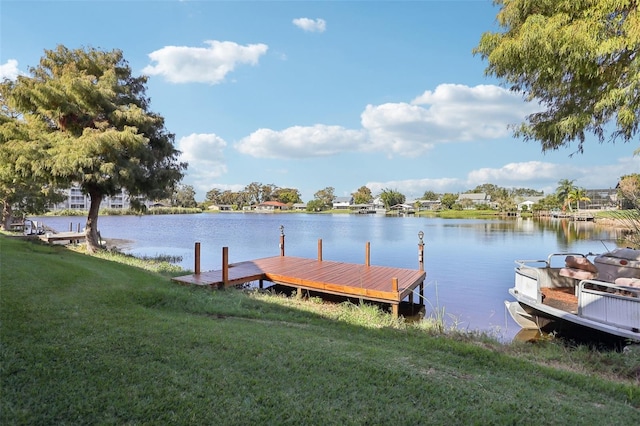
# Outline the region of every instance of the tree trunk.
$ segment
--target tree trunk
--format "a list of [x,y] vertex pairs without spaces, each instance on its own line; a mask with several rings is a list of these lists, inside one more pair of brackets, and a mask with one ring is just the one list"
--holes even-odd
[[85,232],[87,252],[90,253],[94,253],[100,249],[100,243],[98,235],[98,215],[100,206],[102,199],[102,193],[90,192],[90,207],[87,219]]
[[0,225],[0,229],[7,231],[10,230],[10,226],[12,222],[13,218],[13,213],[12,208],[10,203],[6,201],[2,203],[3,207],[2,212],[2,220]]

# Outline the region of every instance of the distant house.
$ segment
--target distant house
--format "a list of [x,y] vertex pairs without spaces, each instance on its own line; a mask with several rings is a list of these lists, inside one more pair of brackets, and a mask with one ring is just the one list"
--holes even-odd
[[466,203],[470,203],[469,208],[473,208],[478,205],[484,205],[482,204],[491,205],[491,196],[485,193],[465,193],[463,194],[459,194],[457,201],[457,203],[464,205]]
[[609,209],[616,208],[619,203],[617,191],[618,185],[616,188],[602,189],[596,189],[586,190],[586,196],[591,201],[580,201],[580,208],[591,209]]
[[261,203],[256,206],[255,211],[264,212],[272,212],[277,211],[288,210],[288,206],[287,204],[276,201],[267,201],[262,203]]
[[233,209],[233,205],[223,204],[216,204],[209,206],[209,210],[216,211],[232,211]]
[[442,205],[441,204],[441,200],[437,199],[439,200],[416,200],[414,204],[417,204],[420,210],[437,210],[441,209]]
[[307,204],[305,203],[294,203],[292,207],[293,210],[300,211],[305,211],[307,207]]
[[517,199],[517,210],[520,211],[524,210],[531,211],[533,205],[537,203],[545,197],[539,196],[529,196],[527,197],[521,197]]
[[413,205],[411,204],[404,203],[400,204],[397,204],[393,206],[391,206],[389,210],[392,212],[399,214],[413,214],[415,213],[415,209]]
[[384,203],[381,198],[382,197],[375,197],[372,203],[372,207],[375,209],[384,209],[385,207]]
[[350,197],[336,197],[333,202],[333,209],[349,209],[350,207],[353,203],[353,197],[349,196]]

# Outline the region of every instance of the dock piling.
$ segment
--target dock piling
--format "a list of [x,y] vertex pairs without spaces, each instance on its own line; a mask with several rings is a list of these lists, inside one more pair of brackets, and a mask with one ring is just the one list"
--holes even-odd
[[418,257],[419,269],[420,271],[424,271],[424,241],[423,243],[424,232],[419,230],[418,235],[419,239],[418,248]]
[[322,261],[323,257],[322,248],[322,239],[318,239],[317,254],[317,259],[318,261]]
[[280,256],[285,256],[285,241],[284,226],[282,225],[280,225],[280,229],[281,233],[280,238],[280,245],[279,243],[280,251]]
[[365,264],[366,266],[370,266],[370,242],[367,242],[365,246]]
[[229,273],[228,252],[228,247],[223,247],[222,250],[222,283],[223,287],[226,287],[228,283],[229,279]]
[[195,249],[195,256],[194,273],[197,275],[201,274],[200,273],[200,263],[201,243],[196,241],[194,251]]

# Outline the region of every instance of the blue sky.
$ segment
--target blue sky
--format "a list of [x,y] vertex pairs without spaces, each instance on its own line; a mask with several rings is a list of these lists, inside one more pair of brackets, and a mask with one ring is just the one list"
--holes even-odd
[[375,195],[385,188],[398,190],[412,200],[427,191],[460,193],[487,182],[505,187],[522,187],[553,192],[559,179],[573,179],[576,185],[589,189],[614,187],[621,175],[640,172],[640,157],[632,155],[638,143],[598,143],[593,137],[586,142],[584,154],[574,154],[576,146],[543,154],[539,144],[513,138],[508,127],[536,109],[522,101],[521,96],[507,91],[497,80],[484,75],[486,63],[471,53],[484,31],[495,30],[496,9],[490,1],[130,1],[55,1],[3,0],[0,4],[0,77],[12,78],[36,65],[46,49],[62,44],[69,48],[90,47],[122,50],[135,75],[148,74],[147,94],[151,99],[151,109],[164,117],[189,168],[183,183],[195,186],[199,202],[211,188],[238,190],[253,182],[300,189],[304,202],[313,199],[314,192],[332,186],[337,196],[346,196],[366,184]]

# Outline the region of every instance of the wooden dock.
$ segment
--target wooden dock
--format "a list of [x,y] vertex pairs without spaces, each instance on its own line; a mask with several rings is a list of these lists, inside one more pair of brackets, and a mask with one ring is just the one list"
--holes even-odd
[[37,236],[43,241],[49,243],[53,243],[57,241],[68,241],[69,244],[78,243],[81,241],[85,240],[86,236],[84,232],[75,232],[72,231],[68,232],[62,232],[52,233],[48,232],[42,235]]
[[412,304],[415,289],[419,287],[420,305],[424,302],[424,282],[426,275],[423,269],[422,252],[424,245],[420,237],[419,254],[420,270],[370,265],[369,258],[369,246],[367,242],[365,264],[359,264],[322,260],[322,242],[318,240],[318,259],[284,256],[284,234],[281,238],[281,255],[231,264],[228,263],[228,247],[223,248],[223,268],[219,270],[199,272],[200,245],[196,242],[196,273],[173,278],[175,282],[185,285],[193,285],[220,288],[259,281],[261,289],[265,281],[302,290],[309,290],[327,294],[349,297],[390,304],[394,318],[398,316],[400,302],[407,298]]

